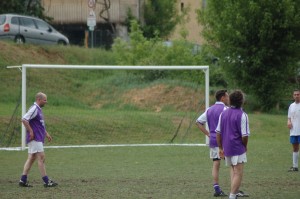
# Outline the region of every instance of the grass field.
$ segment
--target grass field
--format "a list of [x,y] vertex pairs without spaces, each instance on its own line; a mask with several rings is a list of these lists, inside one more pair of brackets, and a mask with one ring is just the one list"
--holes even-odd
[[[48,130],[54,138],[53,142],[45,145],[55,146],[86,144],[159,143],[169,143],[182,119],[182,129],[173,143],[204,143],[204,137],[193,124],[187,137],[187,130],[200,106],[196,100],[202,99],[194,93],[200,94],[194,86],[180,80],[166,80],[141,83],[141,79],[131,73],[94,72],[47,70],[27,70],[28,81],[27,106],[31,105],[35,93],[41,90],[48,94],[49,103],[44,110]],[[208,159],[209,147],[167,146],[146,147],[118,147],[46,149],[46,163],[49,176],[60,184],[57,188],[45,189],[42,185],[42,181],[35,162],[28,179],[35,186],[29,189],[18,187],[18,183],[28,151],[0,151],[0,199],[15,198],[83,198],[174,199],[213,198],[211,168],[212,162]],[[249,114],[251,134],[248,150],[248,162],[245,167],[245,174],[241,189],[249,194],[252,199],[292,199],[299,198],[300,174],[286,172],[293,162],[286,120],[286,107],[283,115],[277,115],[254,113]],[[1,49],[6,49],[0,52],[0,146],[5,147],[7,136],[6,130],[19,98],[21,83],[21,72],[16,69],[5,69],[9,65],[18,65],[26,63],[47,64],[66,64],[113,65],[116,59],[111,53],[97,49],[45,47],[26,45],[21,46],[0,42]],[[20,117],[21,113],[19,107],[10,132],[15,133],[11,146],[20,146]],[[220,178],[220,184],[225,192],[229,193],[229,169],[222,164]],[[64,119],[59,116],[70,111],[71,114]],[[179,107],[174,106],[174,101],[179,102]],[[255,99],[247,103],[253,106]],[[114,112],[115,107],[120,111]],[[213,93],[213,87],[209,92]],[[130,115],[124,115],[125,111]],[[96,120],[90,121],[90,117]]]
[[[48,175],[60,184],[57,188],[48,189],[43,188],[36,163],[33,167],[29,179],[34,186],[33,188],[20,188],[17,184],[27,155],[27,151],[0,151],[1,162],[0,167],[0,198],[179,198],[212,198],[211,162],[208,158],[208,147],[168,146],[155,147],[120,147],[92,148],[46,149],[47,161],[46,160]],[[286,172],[291,165],[291,147],[288,141],[288,132],[286,128],[286,117],[282,115],[249,114],[250,120],[251,136],[249,141],[248,156],[248,162],[245,167],[245,174],[241,189],[249,193],[251,198],[279,199],[299,198],[300,174]],[[220,183],[225,192],[229,192],[229,169],[222,163],[220,179]]]

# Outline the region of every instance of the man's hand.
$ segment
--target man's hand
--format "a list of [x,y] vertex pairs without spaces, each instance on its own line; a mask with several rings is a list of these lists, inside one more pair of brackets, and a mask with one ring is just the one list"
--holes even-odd
[[225,159],[224,153],[223,149],[220,149],[219,147],[219,155],[221,159]]
[[34,135],[33,131],[30,131],[29,136],[30,134],[30,141],[33,140],[34,140]]
[[52,137],[47,133],[49,132],[46,132],[46,136],[49,142],[53,141],[52,140]]
[[23,119],[22,118],[22,122],[27,131],[28,133],[29,131],[29,134],[30,138],[29,136],[30,141],[34,140],[34,135],[33,130],[29,124],[29,122],[27,120]]
[[290,129],[292,129],[293,126],[291,122],[289,121],[288,120],[287,127]]
[[197,127],[198,127],[209,139],[210,135],[209,131],[207,131],[204,125],[198,122],[196,122]]

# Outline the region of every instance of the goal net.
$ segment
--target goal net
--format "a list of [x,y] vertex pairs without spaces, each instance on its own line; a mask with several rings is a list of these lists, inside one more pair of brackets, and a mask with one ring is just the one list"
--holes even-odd
[[[196,128],[195,119],[209,106],[209,66],[102,66],[80,65],[37,65],[25,64],[19,67],[22,73],[21,102],[19,107],[20,111],[15,111],[18,115],[14,116],[19,123],[22,116],[33,103],[36,92],[44,92],[47,96],[48,102],[43,109],[47,131],[54,138],[52,143],[45,142],[48,147],[61,147],[115,145],[167,145],[171,144],[196,145],[207,145],[207,138]],[[26,148],[25,137],[26,132],[23,125],[19,124],[21,133],[13,133],[21,142],[21,150]],[[11,146],[20,145],[13,142]]]

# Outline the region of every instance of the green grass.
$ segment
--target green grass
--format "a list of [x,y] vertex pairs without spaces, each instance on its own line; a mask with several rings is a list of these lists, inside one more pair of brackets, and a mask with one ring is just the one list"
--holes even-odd
[[[176,198],[180,199],[191,198],[212,198],[211,161],[208,157],[208,147],[160,146],[162,147],[123,147],[89,148],[46,149],[47,162],[46,160],[48,175],[59,183],[58,188],[46,189],[42,187],[42,183],[36,163],[31,171],[30,182],[35,186],[30,189],[19,188],[17,184],[26,158],[26,151],[0,151],[1,162],[0,167],[0,198],[7,198],[112,198]],[[241,189],[249,193],[252,198],[277,199],[281,198],[290,199],[299,197],[300,174],[286,172],[292,162],[291,147],[288,140],[288,132],[285,115],[249,114],[251,134],[248,150],[248,163],[246,163],[244,177]],[[230,184],[229,179],[229,169],[222,162],[220,178],[220,183],[224,191],[228,192]]]
[[[208,147],[184,147],[175,146],[171,147],[119,147],[97,148],[53,149],[46,149],[47,161],[46,160],[48,174],[60,184],[57,188],[49,189],[43,188],[36,163],[32,168],[29,181],[35,186],[31,189],[19,188],[17,184],[26,156],[26,152],[14,151],[0,151],[0,155],[2,162],[0,166],[0,198],[7,198],[121,198],[212,198],[211,162],[208,158]],[[254,138],[249,141],[248,162],[245,167],[244,179],[241,189],[250,193],[251,198],[264,198],[268,199],[285,198],[296,198],[299,194],[299,173],[287,173],[291,160],[291,156],[288,143],[283,143],[281,147],[271,144],[266,147],[266,143]],[[222,164],[220,178],[220,183],[225,192],[229,192],[229,169]]]

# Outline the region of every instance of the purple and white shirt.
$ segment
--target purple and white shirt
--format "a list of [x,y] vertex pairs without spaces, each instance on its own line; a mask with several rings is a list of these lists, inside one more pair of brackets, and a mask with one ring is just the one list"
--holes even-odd
[[251,135],[250,134],[248,115],[240,108],[237,108],[231,107],[227,109],[220,115],[220,116],[218,124],[216,129],[216,133],[220,133],[221,135],[222,140],[221,140],[225,156],[234,156],[241,155],[246,152],[246,149],[242,142],[242,137]]
[[215,130],[217,126],[220,114],[228,107],[222,102],[217,101],[217,102],[206,110],[196,121],[196,122],[201,124],[203,125],[207,122],[210,134],[209,140],[209,144],[210,148],[218,147],[216,139],[216,134]]
[[[42,110],[38,105],[37,103],[34,103],[29,109],[27,113],[23,116],[23,119],[28,121],[31,128],[32,128],[34,135],[34,140],[38,142],[43,142],[44,144],[44,141],[46,133],[45,124],[43,115]],[[27,130],[26,138],[26,142],[29,143],[30,141],[30,135],[28,131]]]

